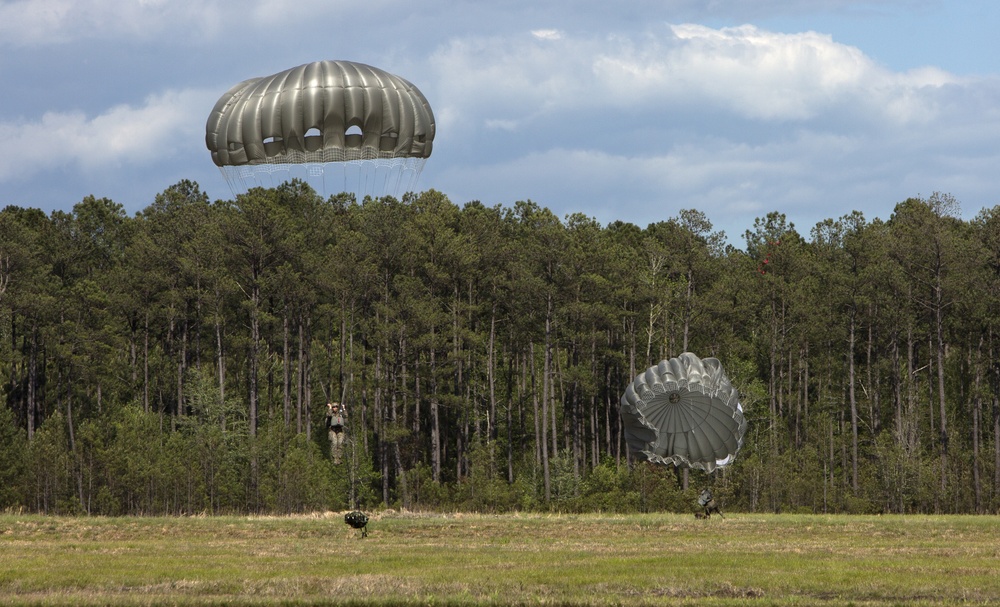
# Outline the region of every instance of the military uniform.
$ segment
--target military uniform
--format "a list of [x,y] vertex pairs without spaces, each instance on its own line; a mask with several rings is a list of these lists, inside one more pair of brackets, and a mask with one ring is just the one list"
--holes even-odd
[[346,421],[344,408],[337,403],[328,403],[328,409],[326,419],[331,452],[331,456],[335,464],[340,464],[345,435],[345,431]]

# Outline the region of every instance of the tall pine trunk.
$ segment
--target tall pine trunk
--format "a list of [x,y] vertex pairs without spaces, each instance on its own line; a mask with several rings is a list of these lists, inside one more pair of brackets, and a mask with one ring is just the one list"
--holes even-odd
[[[548,446],[548,411],[550,403],[551,361],[551,329],[552,297],[550,292],[547,298],[547,304],[545,324],[545,340],[542,385],[542,421],[541,426],[542,456],[545,502],[549,503],[551,499],[551,484]],[[555,433],[554,425],[551,432]]]
[[851,453],[852,489],[856,495],[859,489],[858,468],[858,411],[855,388],[856,381],[854,355],[856,334],[855,330],[856,318],[856,311],[853,306],[848,313],[849,331],[847,358],[848,362],[848,392],[850,412],[851,436]]
[[217,368],[219,391],[220,415],[220,427],[225,432],[227,423],[226,416],[225,397],[225,385],[226,381],[225,376],[226,372],[223,345],[221,317],[217,317],[215,323]]
[[289,316],[287,306],[285,307],[282,317],[282,382],[283,416],[284,426],[287,431],[291,424],[291,374],[290,337]]
[[436,356],[435,325],[430,326],[430,364],[431,400],[430,404],[431,426],[431,454],[432,476],[435,483],[439,483],[441,479],[442,458],[441,453],[441,431],[439,409],[439,399],[437,379]]
[[251,438],[257,435],[258,419],[259,377],[258,378],[259,365],[260,341],[261,343],[259,312],[260,295],[259,288],[254,280],[251,295],[250,325],[251,331],[251,339],[248,364],[249,402],[249,430]]
[[948,479],[947,475],[948,463],[949,439],[947,426],[945,380],[945,348],[944,339],[943,296],[939,272],[934,290],[935,306],[936,351],[937,369],[937,376],[940,422],[941,475],[940,488],[943,497],[947,489]]
[[982,413],[981,376],[981,363],[984,335],[980,335],[979,341],[974,362],[974,382],[972,429],[972,444],[973,456],[972,467],[975,505],[975,512],[978,514],[982,513],[982,496],[980,450],[980,430]]

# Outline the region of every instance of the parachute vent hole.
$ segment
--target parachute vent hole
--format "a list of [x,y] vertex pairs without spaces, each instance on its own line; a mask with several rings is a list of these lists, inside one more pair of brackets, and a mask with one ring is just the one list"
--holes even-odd
[[380,140],[380,151],[389,152],[394,151],[398,142],[398,133],[389,133],[382,136]]
[[679,403],[680,399],[680,395],[678,392],[674,392],[669,395],[669,402],[673,404]]
[[322,149],[323,141],[322,133],[318,128],[314,127],[307,130],[304,136],[304,143],[305,151],[310,152],[314,152]]
[[361,147],[363,140],[363,132],[360,126],[356,125],[351,125],[345,132],[345,147],[352,148],[356,148]]
[[278,136],[271,136],[263,139],[263,144],[266,156],[269,157],[277,156],[285,151],[282,137]]

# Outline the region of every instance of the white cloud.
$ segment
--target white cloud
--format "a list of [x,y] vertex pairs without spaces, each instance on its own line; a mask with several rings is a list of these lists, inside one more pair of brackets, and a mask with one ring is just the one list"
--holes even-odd
[[0,40],[4,46],[40,47],[67,43],[79,40],[106,39],[117,36],[133,39],[153,39],[167,31],[173,31],[184,39],[209,35],[217,31],[224,15],[233,13],[232,9],[226,10],[225,3],[215,0],[15,0],[0,3]]
[[564,34],[560,30],[554,29],[538,29],[531,32],[532,35],[540,40],[559,40],[563,38]]
[[203,139],[204,108],[212,105],[216,93],[193,90],[167,92],[149,97],[140,108],[121,104],[95,116],[88,116],[81,111],[44,113],[38,120],[0,123],[0,182],[21,180],[37,173],[60,167],[76,167],[85,172],[120,166],[149,165],[183,152],[193,151]]
[[[998,157],[995,142],[1000,136],[1000,81],[994,79],[937,86],[929,74],[889,74],[888,81],[897,85],[900,104],[913,97],[923,114],[920,121],[882,120],[902,110],[892,107],[880,110],[875,119],[854,115],[855,124],[842,125],[825,119],[773,123],[772,119],[744,116],[723,129],[709,127],[726,109],[690,108],[684,114],[690,128],[670,126],[672,111],[645,104],[643,117],[665,133],[660,147],[608,146],[608,139],[526,142],[524,151],[515,157],[454,164],[441,178],[441,186],[469,199],[492,195],[491,202],[508,202],[529,197],[560,212],[580,211],[604,221],[621,219],[642,225],[670,217],[682,208],[700,208],[736,241],[755,218],[775,209],[786,213],[805,234],[820,219],[838,217],[852,209],[864,210],[867,216],[887,218],[894,204],[908,196],[940,190],[973,197],[973,215],[978,206],[997,204],[995,170]],[[763,136],[747,134],[763,123]],[[945,74],[942,81],[954,82]]]
[[[932,67],[896,72],[830,35],[814,32],[780,33],[749,25],[727,28],[664,23],[635,8],[586,0],[587,14],[558,14],[555,3],[516,0],[488,6],[466,0],[405,5],[397,0],[372,0],[343,21],[344,0],[248,0],[0,0],[0,47],[15,47],[0,62],[31,65],[16,47],[85,40],[80,44],[38,53],[42,61],[59,61],[60,86],[95,95],[34,95],[51,89],[40,74],[53,72],[45,62],[28,70],[20,100],[0,121],[0,179],[7,193],[33,180],[51,184],[52,169],[65,169],[66,188],[78,188],[76,173],[99,177],[88,190],[133,184],[136,166],[148,168],[165,155],[177,161],[170,178],[213,173],[203,141],[204,121],[218,94],[241,78],[268,73],[314,59],[340,57],[370,62],[405,76],[428,94],[438,122],[438,139],[420,185],[443,190],[459,203],[472,199],[506,203],[529,197],[560,213],[580,211],[608,220],[660,220],[683,208],[699,207],[732,236],[751,224],[753,216],[778,208],[807,232],[811,214],[839,217],[841,205],[860,208],[877,200],[887,204],[921,192],[994,192],[1000,122],[1000,79],[960,77]],[[175,72],[152,71],[152,85],[132,79],[134,71],[109,69],[107,85],[70,81],[73,59],[104,67],[98,51],[88,56],[89,39],[121,40],[122,54],[141,49],[127,69],[146,60],[166,71],[177,60]],[[759,2],[672,0],[637,0],[647,11],[723,14],[737,5],[780,13],[778,0]],[[61,110],[29,106],[23,99],[59,98]],[[819,0],[832,10],[853,6],[852,0]],[[130,101],[131,105],[92,107],[109,99]],[[200,72],[191,49],[207,58]],[[210,93],[194,90],[208,82],[218,86]],[[236,30],[238,36],[221,36],[224,27]],[[864,4],[890,7],[894,0]],[[800,10],[813,0],[796,0]],[[150,39],[164,48],[148,49]]]
[[51,41],[64,41],[66,37],[64,26],[74,9],[74,2],[70,0],[17,0],[0,4],[0,39],[6,40],[8,44],[45,44]]
[[488,120],[517,121],[527,128],[531,117],[542,119],[554,113],[581,108],[620,108],[639,109],[671,107],[709,109],[749,119],[784,122],[808,121],[829,112],[854,114],[870,124],[889,120],[900,123],[926,123],[940,111],[934,96],[941,87],[962,81],[942,70],[927,68],[897,74],[878,65],[857,48],[835,42],[829,35],[807,32],[795,34],[772,33],[752,26],[716,29],[691,24],[671,26],[632,36],[583,37],[539,35],[483,38],[471,37],[453,40],[434,56],[443,101],[483,112]]
[[518,122],[514,120],[488,119],[484,123],[485,127],[490,130],[501,130],[511,132],[518,130]]
[[227,30],[226,38],[244,45],[266,45],[282,38],[275,33],[284,33],[289,30],[311,31],[325,21],[348,32],[362,24],[366,26],[373,21],[383,21],[385,12],[412,11],[412,5],[394,0],[369,0],[360,12],[356,3],[345,0],[249,0],[237,2],[230,0],[12,0],[0,2],[0,45],[19,47],[38,47],[119,36],[134,40],[212,40]]
[[[930,67],[897,73],[875,62],[860,50],[813,31],[793,34],[770,32],[754,26],[715,29],[697,25],[673,25],[629,35],[540,37],[535,31],[509,36],[454,38],[433,56],[436,111],[441,110],[441,151],[452,144],[470,155],[453,161],[442,180],[470,199],[491,195],[502,202],[530,197],[544,204],[560,199],[576,210],[590,204],[595,215],[637,221],[666,203],[698,207],[718,217],[750,226],[752,213],[780,209],[799,215],[797,222],[808,229],[810,222],[845,205],[891,204],[910,195],[955,185],[954,192],[972,189],[977,196],[990,189],[990,172],[984,169],[996,155],[995,142],[1000,133],[1000,82],[995,78],[969,79]],[[503,154],[474,154],[496,140]]]

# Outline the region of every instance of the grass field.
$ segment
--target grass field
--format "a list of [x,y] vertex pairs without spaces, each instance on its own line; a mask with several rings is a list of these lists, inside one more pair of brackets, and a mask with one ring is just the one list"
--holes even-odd
[[341,514],[288,517],[86,518],[0,515],[0,605],[765,605],[912,605],[995,604],[1000,602],[1000,518],[964,516],[851,516],[728,514],[725,519],[696,520],[691,515],[426,515],[386,513],[372,518],[367,539],[344,524]]

